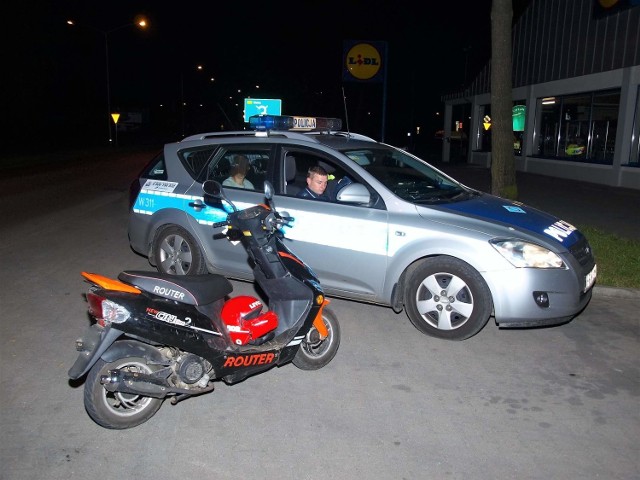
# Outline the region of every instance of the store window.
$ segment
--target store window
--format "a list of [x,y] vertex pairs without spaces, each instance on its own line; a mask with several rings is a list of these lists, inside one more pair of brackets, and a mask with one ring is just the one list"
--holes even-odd
[[478,118],[476,122],[478,126],[477,133],[474,146],[474,150],[479,151],[487,152],[491,151],[492,142],[491,141],[492,132],[491,111],[490,105],[482,105],[478,110]]
[[[477,122],[478,128],[474,146],[474,150],[488,152],[492,150],[492,121],[490,105],[482,105],[478,110],[478,117]],[[526,103],[523,101],[517,101],[513,103],[512,114],[513,140],[514,155],[522,155],[525,128],[526,112]]]
[[537,102],[537,126],[535,131],[534,154],[542,157],[593,163],[612,164],[616,136],[620,94],[619,90],[611,91],[585,93],[574,95],[539,98]]
[[640,167],[640,86],[636,95],[636,100],[635,111],[632,135],[632,139],[630,155],[629,159],[628,166]]
[[525,102],[521,102],[515,101],[512,110],[513,140],[514,155],[521,157],[524,140],[526,113],[526,106]]
[[468,135],[470,120],[469,112],[470,106],[469,104],[462,104],[460,105],[455,105],[452,110],[453,118],[452,116],[451,134],[448,140],[450,143],[450,156],[453,161],[459,160],[466,161],[467,154],[469,143]]

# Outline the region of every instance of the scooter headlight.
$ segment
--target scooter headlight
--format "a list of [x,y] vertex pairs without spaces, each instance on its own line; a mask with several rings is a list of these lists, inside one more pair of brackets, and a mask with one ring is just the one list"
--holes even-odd
[[565,268],[565,265],[561,258],[555,253],[546,248],[532,243],[519,240],[494,240],[489,242],[503,257],[516,267],[521,268],[525,267],[534,268]]

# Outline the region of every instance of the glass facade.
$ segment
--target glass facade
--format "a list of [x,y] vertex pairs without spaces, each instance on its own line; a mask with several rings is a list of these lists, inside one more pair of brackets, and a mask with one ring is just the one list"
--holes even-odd
[[[481,105],[478,110],[478,114],[477,125],[478,123],[477,135],[473,147],[474,151],[490,152],[492,147],[491,142],[492,132],[491,105]],[[517,156],[522,155],[522,150],[526,128],[526,102],[522,101],[515,101],[513,105],[512,112],[513,141],[514,153]]]
[[634,120],[632,134],[631,148],[628,166],[640,167],[640,87],[638,87],[638,91],[636,95],[636,100]]
[[592,92],[572,95],[538,98],[536,108],[536,128],[534,134],[533,156],[611,165],[613,161],[620,97],[620,89],[601,92]]

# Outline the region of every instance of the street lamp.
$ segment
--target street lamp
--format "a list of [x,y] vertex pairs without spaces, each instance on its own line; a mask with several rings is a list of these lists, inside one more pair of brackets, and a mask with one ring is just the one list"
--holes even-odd
[[[107,113],[108,133],[109,145],[111,145],[113,141],[111,129],[111,104],[110,81],[109,54],[109,35],[114,32],[123,29],[127,27],[134,26],[138,28],[144,29],[148,27],[148,21],[143,16],[137,16],[134,21],[108,30],[102,30],[88,24],[81,23],[79,26],[86,27],[103,35],[105,42],[106,79],[107,103]],[[67,24],[71,26],[76,26],[76,22],[71,19],[67,20]]]

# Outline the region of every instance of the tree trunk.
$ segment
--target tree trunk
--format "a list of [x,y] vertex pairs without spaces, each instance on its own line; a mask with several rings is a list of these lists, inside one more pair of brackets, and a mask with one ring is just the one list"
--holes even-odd
[[513,103],[512,94],[512,69],[511,48],[512,21],[513,15],[512,0],[492,0],[491,21],[491,46],[492,50],[491,69],[491,114],[492,120],[491,189],[492,194],[515,200],[518,196],[515,172],[515,160],[513,146],[512,107]]

